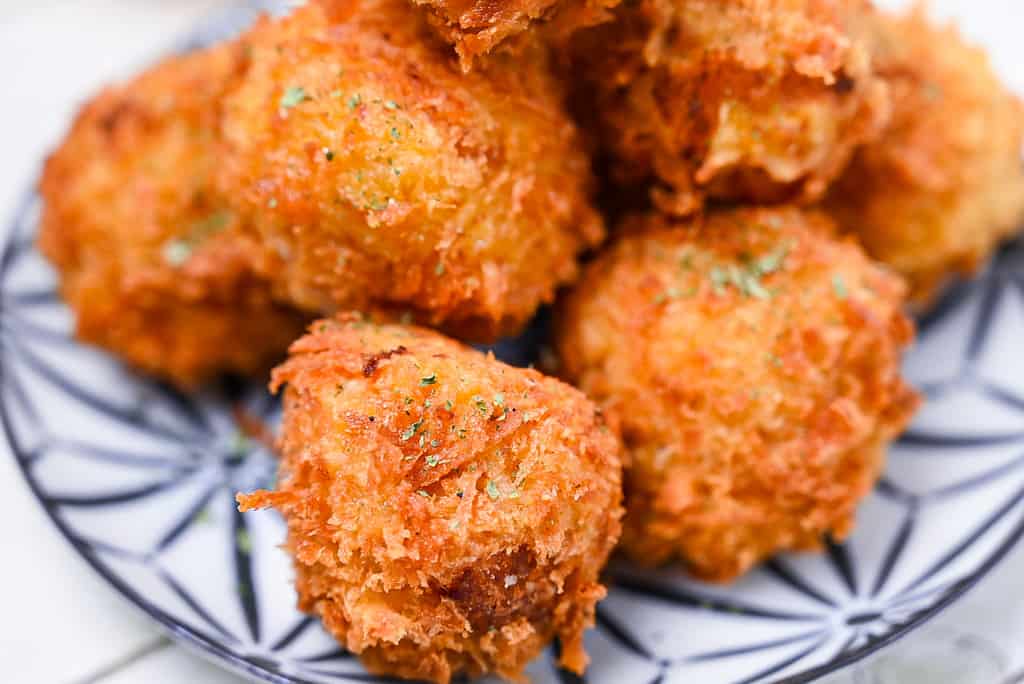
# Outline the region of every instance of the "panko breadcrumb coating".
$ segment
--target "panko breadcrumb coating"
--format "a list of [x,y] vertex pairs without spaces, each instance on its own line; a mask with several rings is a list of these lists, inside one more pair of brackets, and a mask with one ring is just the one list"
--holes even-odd
[[577,275],[576,254],[603,238],[603,222],[588,201],[592,177],[575,128],[562,109],[560,91],[539,48],[493,69],[462,74],[451,51],[404,0],[325,0],[300,8],[284,20],[263,19],[244,39],[254,63],[244,83],[227,101],[224,131],[231,151],[222,162],[223,185],[255,220],[261,235],[280,260],[275,275],[280,295],[310,311],[386,309],[409,310],[419,320],[483,342],[520,328],[558,287]]
[[43,207],[39,247],[59,270],[61,292],[77,316],[77,334],[81,339],[116,352],[132,365],[188,388],[223,370],[251,374],[268,371],[302,330],[303,318],[271,301],[268,285],[252,271],[260,250],[244,233],[229,200],[214,192],[210,179],[220,159],[215,151],[219,101],[227,87],[244,72],[245,58],[239,47],[231,44],[167,60],[125,85],[104,90],[81,110],[68,136],[46,164],[40,185]]
[[572,52],[578,109],[609,158],[610,178],[628,186],[655,183],[651,195],[660,210],[681,216],[701,209],[705,198],[769,203],[817,200],[841,171],[856,146],[877,137],[889,114],[885,86],[872,73],[869,55],[853,31],[861,14],[872,11],[867,0],[639,0],[619,6],[616,22],[577,32]]
[[630,464],[625,476],[626,500],[623,546],[629,557],[643,564],[658,564],[680,556],[698,577],[729,581],[776,551],[818,549],[827,533],[840,540],[851,531],[856,504],[870,491],[881,469],[887,444],[904,428],[919,400],[900,377],[900,358],[914,331],[902,308],[905,287],[900,279],[873,265],[855,244],[834,239],[833,226],[824,215],[784,208],[733,210],[679,223],[658,215],[636,215],[626,221],[624,237],[589,266],[581,282],[564,303],[556,340],[564,374],[620,422]]
[[446,41],[453,44],[465,71],[469,71],[477,59],[497,48],[515,48],[539,34],[542,41],[561,42],[579,28],[598,24],[611,19],[610,8],[618,4],[619,0],[411,0],[426,11],[430,22]]
[[908,277],[913,301],[926,304],[951,274],[970,275],[990,254],[1000,241],[1021,228],[1024,218],[1024,166],[1020,157],[1024,136],[1024,110],[1020,101],[999,81],[982,50],[966,44],[954,26],[942,27],[930,23],[922,7],[908,14],[880,16],[872,23],[876,68],[888,84],[893,100],[893,119],[882,139],[860,150],[830,197],[828,207],[844,228],[858,236],[869,253]]
[[593,622],[595,602],[606,593],[597,577],[619,536],[621,511],[620,443],[591,402],[575,389],[531,370],[513,368],[429,330],[410,326],[376,325],[350,315],[314,324],[309,335],[292,345],[290,359],[273,374],[273,388],[287,383],[281,445],[283,468],[277,491],[239,496],[243,509],[272,505],[284,513],[289,531],[287,547],[294,556],[301,609],[319,614],[327,628],[374,673],[445,682],[458,673],[474,676],[490,672],[519,681],[524,667],[555,636],[562,642],[562,664],[580,673],[586,665],[581,632]]

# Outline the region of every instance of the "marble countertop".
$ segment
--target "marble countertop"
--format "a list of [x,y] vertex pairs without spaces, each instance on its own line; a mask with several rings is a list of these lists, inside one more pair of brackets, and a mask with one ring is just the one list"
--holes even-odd
[[[0,605],[6,607],[0,620],[0,653],[4,658],[2,681],[14,684],[156,684],[188,682],[227,684],[243,681],[171,643],[159,630],[93,573],[56,532],[27,489],[4,445],[0,442],[0,519],[5,520],[5,561],[0,569]],[[56,0],[31,2],[0,0],[0,63],[5,65],[5,83],[0,93],[2,163],[0,167],[0,216],[9,217],[16,199],[35,178],[46,151],[60,138],[77,104],[104,83],[127,76],[141,64],[152,60],[206,14],[227,3],[222,0]],[[880,684],[937,681],[913,675],[936,649],[964,648],[964,659],[978,658],[1001,671],[990,683],[1024,681],[1024,549],[1022,545],[968,595],[920,631],[891,647],[877,661],[828,679],[833,684]],[[967,34],[991,47],[997,67],[1014,87],[1024,94],[1024,43],[1020,38],[1024,7],[1019,0],[935,0],[936,12],[962,17]],[[961,680],[972,684],[991,684],[974,677]]]

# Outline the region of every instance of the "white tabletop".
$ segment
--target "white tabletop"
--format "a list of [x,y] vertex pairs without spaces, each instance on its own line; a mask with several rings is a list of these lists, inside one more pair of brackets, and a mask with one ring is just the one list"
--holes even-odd
[[[202,661],[167,640],[157,628],[96,576],[60,537],[37,506],[0,439],[0,520],[4,521],[4,561],[0,567],[0,655],[3,659],[1,680],[12,684],[157,684],[189,682],[237,684],[240,679]],[[210,11],[228,2],[219,0],[0,0],[0,64],[4,65],[4,82],[0,90],[0,155],[0,221],[8,217],[17,198],[35,178],[43,155],[61,136],[77,103],[105,82],[129,75],[138,65],[151,60]],[[971,592],[922,631],[893,646],[890,657],[914,657],[930,634],[963,634],[1002,654],[1007,674],[1024,670],[1024,545]],[[934,0],[938,12],[961,16],[968,35],[989,45],[1003,76],[1024,94],[1024,4],[1019,0]],[[863,673],[850,672],[830,680],[834,684],[872,681]]]

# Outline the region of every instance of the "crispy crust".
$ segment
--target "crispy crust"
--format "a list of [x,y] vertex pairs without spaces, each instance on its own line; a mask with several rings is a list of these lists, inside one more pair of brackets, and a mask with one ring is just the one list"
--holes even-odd
[[236,44],[166,60],[127,84],[105,90],[81,109],[68,136],[46,164],[39,188],[44,202],[38,246],[60,271],[62,294],[76,313],[78,337],[117,353],[133,365],[185,387],[195,386],[221,370],[260,375],[280,358],[304,324],[301,316],[270,301],[269,286],[253,272],[253,262],[259,260],[259,247],[245,235],[238,217],[209,184],[218,159],[215,150],[219,100],[230,84],[244,73],[246,59]]
[[904,274],[911,284],[912,300],[925,305],[951,274],[969,275],[988,257],[1001,240],[1020,229],[1024,216],[1024,167],[1020,158],[1024,134],[1024,107],[997,78],[983,50],[967,45],[954,27],[932,25],[921,7],[907,14],[879,16],[870,26],[877,69],[892,93],[894,116],[883,138],[861,150],[829,198],[828,207],[845,228],[860,238],[869,253]]
[[469,71],[481,57],[500,47],[515,52],[519,51],[539,34],[541,39],[556,44],[564,42],[575,30],[605,22],[613,18],[610,9],[619,4],[619,0],[413,0],[414,4],[424,9],[431,24],[443,38],[454,46],[464,71]]
[[865,0],[640,0],[620,6],[615,22],[579,32],[572,42],[573,80],[579,83],[575,102],[594,137],[610,158],[610,176],[627,187],[655,183],[651,196],[661,210],[681,216],[700,210],[706,198],[773,203],[787,201],[811,202],[821,197],[830,181],[839,174],[856,146],[877,136],[889,115],[885,87],[873,74],[865,47],[853,32],[859,15],[871,11]]
[[582,281],[563,303],[556,339],[564,373],[619,422],[632,463],[627,471],[623,548],[637,563],[658,564],[678,556],[702,579],[730,580],[777,551],[819,549],[825,533],[842,539],[851,529],[855,507],[876,481],[888,442],[904,428],[919,400],[900,377],[900,355],[913,336],[912,324],[901,311],[905,288],[900,279],[874,266],[852,242],[837,241],[825,215],[785,208],[735,210],[680,223],[653,214],[627,219],[623,238],[589,266]]
[[[559,286],[576,278],[576,254],[603,239],[603,224],[589,202],[591,175],[574,126],[562,110],[561,93],[539,46],[504,67],[462,74],[449,51],[404,0],[326,0],[300,8],[284,20],[263,19],[244,39],[254,63],[244,83],[227,101],[224,131],[230,150],[221,167],[222,188],[232,193],[279,259],[272,271],[281,296],[310,311],[383,308],[412,311],[418,320],[481,341],[518,330]],[[281,105],[288,92],[299,98],[288,106]]]
[[474,676],[489,672],[520,681],[523,667],[555,636],[562,640],[562,663],[579,673],[586,664],[581,631],[593,622],[594,605],[605,593],[597,577],[618,537],[622,510],[620,443],[591,403],[578,391],[534,371],[513,368],[433,332],[416,327],[371,324],[353,315],[314,324],[310,334],[293,344],[290,360],[274,372],[273,388],[287,383],[282,439],[283,475],[276,491],[239,496],[243,509],[273,505],[283,513],[290,527],[287,548],[295,557],[301,608],[319,615],[329,631],[376,673],[445,682],[458,672]]

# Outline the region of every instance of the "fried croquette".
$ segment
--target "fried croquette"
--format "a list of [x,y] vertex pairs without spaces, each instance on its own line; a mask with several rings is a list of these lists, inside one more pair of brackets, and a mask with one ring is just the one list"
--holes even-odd
[[490,672],[520,681],[523,667],[555,636],[562,642],[562,664],[580,673],[586,665],[581,632],[593,622],[595,603],[606,593],[597,577],[619,536],[621,512],[621,443],[591,402],[573,388],[532,370],[514,368],[429,330],[410,326],[373,324],[351,315],[313,324],[310,334],[292,345],[290,359],[273,373],[273,389],[287,383],[281,443],[283,467],[277,490],[239,496],[243,509],[272,505],[283,513],[289,528],[287,547],[294,557],[301,609],[320,615],[326,627],[374,673],[445,682],[458,673],[474,676]]
[[818,549],[826,533],[839,540],[850,532],[857,503],[868,493],[881,469],[887,444],[904,428],[919,399],[900,377],[900,355],[913,336],[912,324],[902,312],[905,286],[899,278],[872,264],[854,243],[833,238],[834,226],[823,214],[783,208],[732,210],[680,223],[660,215],[635,215],[625,221],[624,237],[592,263],[563,305],[556,340],[564,375],[595,400],[621,427],[630,465],[625,474],[626,505],[622,548],[641,564],[658,564],[679,556],[698,577],[721,581],[734,578],[778,551]]
[[873,75],[869,55],[853,31],[859,14],[872,11],[865,0],[638,0],[618,7],[615,22],[578,32],[571,51],[579,112],[607,157],[610,179],[628,187],[652,185],[651,198],[662,211],[681,216],[700,210],[706,199],[768,203],[813,201],[820,198],[848,161],[855,146],[877,137],[889,114],[885,85]]
[[61,292],[76,314],[78,338],[113,351],[135,366],[184,387],[193,386],[224,370],[250,375],[269,370],[304,327],[301,316],[271,302],[269,285],[256,275],[251,264],[261,250],[244,234],[228,200],[212,191],[211,175],[218,162],[214,149],[220,96],[244,68],[244,56],[235,44],[217,48],[167,60],[127,84],[105,90],[82,109],[65,141],[46,163],[40,186],[43,203],[39,247],[59,270]]
[[588,159],[579,146],[576,129],[562,109],[561,92],[539,48],[499,68],[462,74],[449,50],[403,0],[327,0],[301,8],[283,20],[263,19],[244,39],[254,63],[242,86],[227,99],[224,131],[231,150],[222,163],[224,186],[246,210],[279,262],[276,278],[280,296],[311,312],[349,309],[410,311],[420,321],[481,341],[517,331],[554,292],[577,275],[576,254],[603,238],[603,222],[588,200],[591,182]]
[[577,29],[601,23],[611,18],[610,8],[618,4],[620,0],[488,0],[411,0],[427,12],[428,20],[446,41],[454,45],[464,71],[469,71],[476,60],[500,46],[514,48],[538,34],[548,42],[562,42]]
[[912,300],[925,305],[951,274],[970,275],[1002,240],[1020,228],[1024,217],[1024,167],[1020,156],[1024,134],[1024,110],[1020,101],[1000,83],[983,51],[965,43],[955,28],[931,25],[922,7],[908,14],[878,16],[873,24],[873,50],[879,75],[888,83],[893,101],[893,118],[882,139],[861,149],[829,198],[828,207],[844,228],[859,237],[869,253],[904,275],[910,283]]

